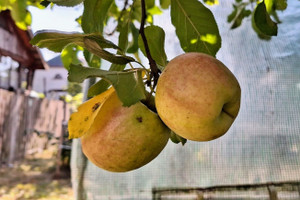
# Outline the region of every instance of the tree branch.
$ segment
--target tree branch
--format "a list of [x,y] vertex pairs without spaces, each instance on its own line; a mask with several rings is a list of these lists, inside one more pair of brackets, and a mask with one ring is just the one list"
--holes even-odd
[[159,77],[159,73],[161,72],[158,68],[154,59],[152,58],[148,44],[145,34],[144,29],[146,18],[146,9],[145,0],[141,0],[142,15],[141,20],[140,28],[139,32],[142,38],[144,44],[146,55],[148,59],[151,71],[150,76],[150,83],[148,83],[148,86],[152,84],[151,83],[152,77],[153,79],[153,87],[154,89],[156,85]]

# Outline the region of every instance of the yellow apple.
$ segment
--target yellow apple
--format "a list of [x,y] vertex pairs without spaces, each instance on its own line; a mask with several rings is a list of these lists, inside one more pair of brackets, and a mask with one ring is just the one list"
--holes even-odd
[[166,127],[160,119],[157,114],[148,109],[145,105],[139,102],[129,107],[123,107],[115,91],[104,101],[93,123],[85,135],[81,136],[82,148],[83,152],[88,158],[92,162],[97,166],[103,169],[114,172],[124,172],[136,169],[145,165],[159,155],[168,142],[170,130]]
[[238,81],[232,73],[223,63],[211,56],[201,53],[186,53],[176,57],[168,63],[165,69],[160,76],[157,84],[155,100],[156,108],[159,116],[166,125],[177,134],[187,139],[197,141],[207,141],[215,139],[226,133],[231,126],[238,114],[240,106],[241,90]]

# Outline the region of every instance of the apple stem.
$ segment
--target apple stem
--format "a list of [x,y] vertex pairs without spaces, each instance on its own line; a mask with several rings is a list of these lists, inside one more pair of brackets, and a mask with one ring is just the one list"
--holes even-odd
[[140,27],[139,32],[142,38],[144,44],[146,55],[148,59],[151,71],[150,74],[150,81],[147,82],[147,84],[150,88],[151,84],[151,80],[153,79],[153,84],[152,88],[154,89],[157,83],[159,76],[159,75],[161,72],[158,68],[156,63],[154,59],[152,58],[148,44],[145,34],[144,29],[146,18],[147,17],[146,13],[146,9],[145,0],[141,0],[141,4],[142,14]]

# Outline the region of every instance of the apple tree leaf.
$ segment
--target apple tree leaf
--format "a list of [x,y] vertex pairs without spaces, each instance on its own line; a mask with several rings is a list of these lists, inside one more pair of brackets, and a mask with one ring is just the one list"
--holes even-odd
[[188,0],[190,1],[182,0],[171,0],[171,20],[176,29],[176,33],[180,41],[181,48],[186,52],[200,52],[215,56],[217,52],[221,46],[221,37],[214,17],[211,11],[207,8],[200,2],[197,0]]
[[110,95],[115,91],[112,87],[104,92],[91,99],[90,99],[79,106],[77,112],[72,113],[68,122],[69,139],[78,138],[83,136],[89,129],[93,123],[95,118],[100,110],[101,106]]
[[234,29],[238,27],[242,24],[243,19],[251,15],[251,11],[247,9],[246,8],[247,4],[245,3],[240,3],[242,4],[233,5],[234,10],[233,11],[227,18],[228,23],[229,22],[232,22],[231,29]]
[[127,50],[128,53],[135,53],[137,52],[139,47],[138,44],[139,31],[132,22],[131,24],[130,22],[130,28],[132,36],[132,40],[133,41],[129,42],[129,46]]
[[277,27],[277,23],[273,22],[269,15],[267,11],[266,6],[264,2],[262,2],[258,4],[255,9],[252,16],[252,23],[254,30],[260,34],[262,34],[268,36],[276,36],[278,28]]
[[188,140],[176,134],[175,132],[171,131],[170,136],[170,140],[174,143],[176,144],[181,143],[183,146],[187,141]]
[[83,0],[47,0],[49,1],[56,4],[56,5],[63,6],[72,7],[77,5],[83,2]]
[[64,33],[60,32],[42,31],[38,31],[31,41],[31,44],[38,46],[41,48],[47,48],[55,52],[61,52],[67,45],[71,44],[75,44],[84,48],[97,56],[113,63],[120,64],[125,64],[134,61],[134,58],[127,56],[123,55],[119,55],[113,54],[103,49],[105,48],[120,49],[119,47],[110,41],[106,40],[103,36],[98,33],[83,34],[79,33]]
[[84,67],[81,65],[77,65],[71,64],[69,72],[68,80],[72,82],[82,82],[86,79],[92,77],[99,77],[109,82],[115,89],[120,99],[123,103],[123,106],[128,106],[132,105],[141,100],[146,98],[144,85],[142,78],[143,72],[142,74],[143,69],[137,69],[129,71],[108,71],[94,68]]
[[[90,97],[96,96],[97,95],[103,92],[111,85],[110,82],[107,81],[103,79],[100,80],[89,88],[87,96]],[[126,65],[122,65],[112,64],[109,70],[110,71],[120,71],[124,70],[125,66]]]
[[160,7],[163,9],[168,9],[171,3],[171,0],[160,0]]
[[79,64],[82,62],[78,59],[77,55],[80,50],[82,50],[79,46],[72,44],[64,48],[62,52],[61,53],[61,59],[64,67],[68,70],[71,63],[75,64]]
[[84,0],[84,9],[82,17],[82,28],[85,33],[89,33],[96,32],[102,33],[104,25],[108,16],[107,15],[109,9],[114,1],[112,0],[100,0],[102,1],[96,0]]
[[[147,40],[149,47],[151,55],[158,65],[162,66],[166,66],[167,62],[167,57],[164,48],[165,37],[165,33],[163,29],[161,27],[152,25],[150,26],[149,26],[144,29]],[[146,54],[144,44],[142,39],[140,35],[138,39],[138,44],[141,50],[146,57]]]
[[83,53],[85,59],[89,67],[98,68],[100,68],[101,64],[101,58],[98,57],[86,50],[84,50]]

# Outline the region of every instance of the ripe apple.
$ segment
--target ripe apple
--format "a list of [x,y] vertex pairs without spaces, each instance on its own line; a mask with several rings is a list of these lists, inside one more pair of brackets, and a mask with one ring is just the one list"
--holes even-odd
[[207,141],[215,139],[226,133],[234,121],[238,114],[240,106],[241,90],[238,81],[228,68],[221,62],[213,57],[202,53],[186,53],[176,57],[168,63],[158,80],[155,99],[156,108],[159,116],[166,125],[177,134],[187,139],[197,141]]
[[93,123],[85,135],[81,136],[82,148],[83,152],[88,158],[92,162],[97,166],[103,169],[114,172],[124,172],[136,169],[145,165],[159,155],[168,142],[170,130],[166,127],[160,119],[157,114],[148,109],[143,103],[139,102],[129,107],[123,107],[115,91],[113,92],[102,105]]

